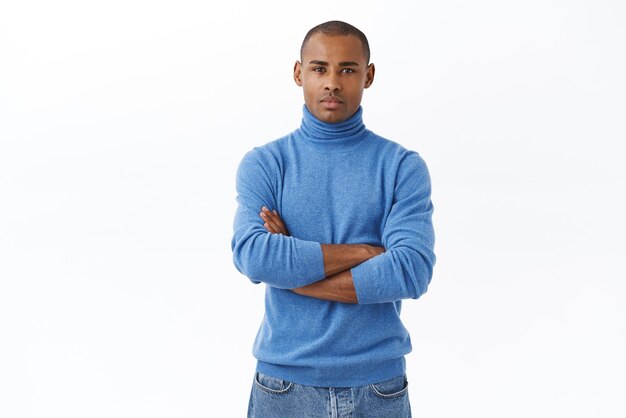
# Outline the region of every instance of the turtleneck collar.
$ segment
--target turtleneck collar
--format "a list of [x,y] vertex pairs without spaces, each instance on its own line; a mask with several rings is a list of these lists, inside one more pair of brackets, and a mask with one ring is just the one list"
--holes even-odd
[[335,149],[348,148],[354,145],[361,140],[366,132],[366,128],[362,119],[363,110],[360,105],[357,110],[351,117],[344,121],[337,123],[329,123],[321,121],[312,114],[304,104],[303,107],[303,116],[301,126],[296,132],[301,137],[313,146],[319,148],[330,148]]

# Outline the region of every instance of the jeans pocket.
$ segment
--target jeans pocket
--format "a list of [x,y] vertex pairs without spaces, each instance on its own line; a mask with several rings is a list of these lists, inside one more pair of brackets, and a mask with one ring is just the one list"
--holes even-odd
[[287,381],[269,376],[256,371],[254,382],[256,387],[268,393],[275,394],[283,394],[288,392],[292,387],[294,383]]
[[374,384],[369,385],[369,387],[374,394],[379,397],[385,399],[393,399],[401,397],[407,394],[408,390],[408,382],[405,374],[385,381]]

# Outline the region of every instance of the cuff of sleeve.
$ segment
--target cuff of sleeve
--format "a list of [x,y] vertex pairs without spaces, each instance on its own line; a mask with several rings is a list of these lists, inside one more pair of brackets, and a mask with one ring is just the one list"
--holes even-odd
[[351,272],[357,298],[359,304],[365,304],[378,303],[385,300],[385,289],[380,284],[376,277],[384,277],[381,270],[382,266],[377,259],[382,257],[378,256],[371,259],[352,268]]
[[300,272],[302,277],[309,277],[310,279],[309,283],[303,284],[302,286],[319,281],[325,278],[325,271],[323,255],[320,243],[313,241],[300,241],[298,248],[300,254],[297,259],[310,261],[307,263],[302,263]]

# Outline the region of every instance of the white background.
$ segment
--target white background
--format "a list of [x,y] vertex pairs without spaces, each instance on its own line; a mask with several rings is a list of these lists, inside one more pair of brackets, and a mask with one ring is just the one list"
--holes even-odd
[[263,287],[253,285],[232,266],[230,244],[235,203],[234,172],[245,151],[288,133],[299,125],[303,100],[290,75],[303,37],[311,26],[336,18],[355,24],[368,35],[377,72],[375,83],[364,95],[364,120],[369,129],[421,153],[432,174],[438,261],[428,294],[404,305],[403,316],[415,349],[407,358],[413,413],[420,417],[626,417],[626,276],[623,264],[625,224],[626,4],[619,0],[376,2],[354,1],[311,3],[172,1],[11,1],[0,4],[0,415],[4,417],[132,417],[244,417],[254,366],[250,348],[262,316]]

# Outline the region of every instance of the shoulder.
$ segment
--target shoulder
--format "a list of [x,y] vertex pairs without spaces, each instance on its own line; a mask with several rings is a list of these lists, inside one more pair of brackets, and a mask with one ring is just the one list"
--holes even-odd
[[428,169],[425,161],[419,153],[415,150],[410,149],[398,142],[381,136],[375,133],[370,131],[370,140],[379,151],[381,155],[384,158],[392,162],[394,167],[398,170],[407,170],[427,173]]
[[250,174],[251,175],[257,175],[262,172],[268,175],[281,169],[282,165],[282,160],[283,150],[289,135],[273,140],[262,145],[256,146],[246,152],[239,162],[238,171],[240,175]]

